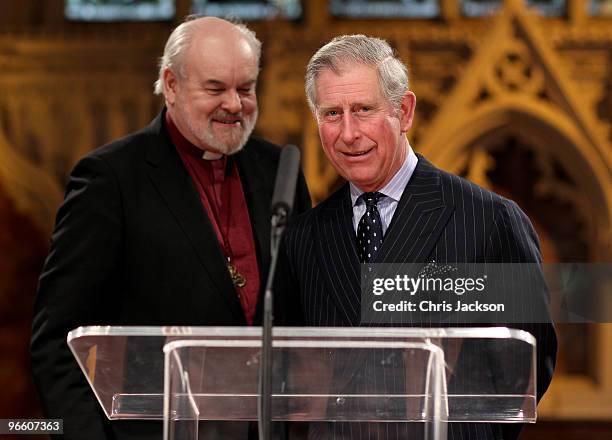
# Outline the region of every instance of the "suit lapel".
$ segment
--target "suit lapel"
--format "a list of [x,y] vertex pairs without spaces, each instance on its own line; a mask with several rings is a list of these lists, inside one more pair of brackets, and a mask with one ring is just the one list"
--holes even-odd
[[377,262],[392,263],[424,263],[431,252],[450,217],[455,207],[443,199],[439,170],[419,154],[417,166],[401,197],[386,234]]
[[[212,225],[206,214],[192,181],[179,156],[162,126],[163,112],[153,123],[151,127],[153,134],[150,138],[146,159],[150,179],[185,234],[193,246],[203,269],[209,276],[212,294],[220,295],[233,312],[237,322],[246,322],[241,306],[225,264],[225,260]],[[209,292],[202,292],[203,296]]]
[[244,149],[235,155],[250,218],[254,237],[260,276],[260,292],[253,323],[261,323],[263,301],[261,297],[267,280],[271,256],[270,249],[271,217],[271,200],[276,173],[262,168],[262,161],[254,148],[249,148],[249,144],[255,142],[252,138]]
[[322,272],[329,288],[329,293],[344,320],[346,325],[358,326],[360,322],[360,265],[356,248],[354,228],[352,222],[352,208],[349,195],[349,187],[347,183],[328,199],[316,220],[315,228],[317,245],[317,254]]

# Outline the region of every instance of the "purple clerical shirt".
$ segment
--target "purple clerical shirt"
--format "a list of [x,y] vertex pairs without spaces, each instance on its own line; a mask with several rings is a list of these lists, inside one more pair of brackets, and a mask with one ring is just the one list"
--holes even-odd
[[235,286],[248,325],[252,325],[260,289],[260,279],[254,238],[248,210],[235,160],[225,155],[213,160],[204,159],[204,151],[196,147],[183,136],[173,122],[168,112],[166,112],[166,125],[171,138],[198,192],[202,204],[215,231],[220,246],[225,258],[229,258],[238,271],[246,280],[246,284],[242,287]]

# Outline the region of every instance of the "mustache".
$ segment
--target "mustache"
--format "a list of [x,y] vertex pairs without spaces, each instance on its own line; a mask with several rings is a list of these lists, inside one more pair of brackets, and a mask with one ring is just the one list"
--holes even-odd
[[239,120],[241,123],[245,119],[243,114],[242,112],[234,113],[229,112],[222,110],[216,110],[210,117],[210,119],[224,120],[231,119]]

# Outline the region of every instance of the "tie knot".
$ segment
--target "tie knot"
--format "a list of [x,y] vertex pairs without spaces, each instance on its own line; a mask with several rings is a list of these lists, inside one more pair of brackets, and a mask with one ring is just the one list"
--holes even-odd
[[367,207],[369,207],[376,206],[379,200],[384,196],[382,193],[378,192],[365,192],[367,193],[363,193],[361,197],[362,197],[365,202]]

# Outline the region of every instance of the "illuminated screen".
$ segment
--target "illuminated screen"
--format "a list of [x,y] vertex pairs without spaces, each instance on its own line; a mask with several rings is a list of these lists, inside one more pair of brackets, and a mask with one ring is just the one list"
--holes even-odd
[[65,5],[65,15],[68,19],[78,21],[153,21],[168,20],[173,18],[175,13],[175,0],[66,0]]
[[330,10],[332,15],[340,17],[359,18],[395,18],[400,17],[427,18],[436,17],[439,13],[439,7],[438,0],[330,0]]
[[[463,14],[469,17],[478,17],[490,15],[500,11],[502,2],[499,0],[460,0]],[[534,9],[544,16],[563,16],[566,11],[566,0],[526,0],[526,5],[529,7]]]
[[605,16],[612,17],[612,0],[591,0],[589,6],[590,14],[596,16]]
[[300,17],[302,13],[302,8],[300,0],[198,0],[193,0],[192,7],[192,13],[210,16],[229,18],[235,17],[244,20],[259,20],[277,17],[281,17],[287,19],[296,19]]

